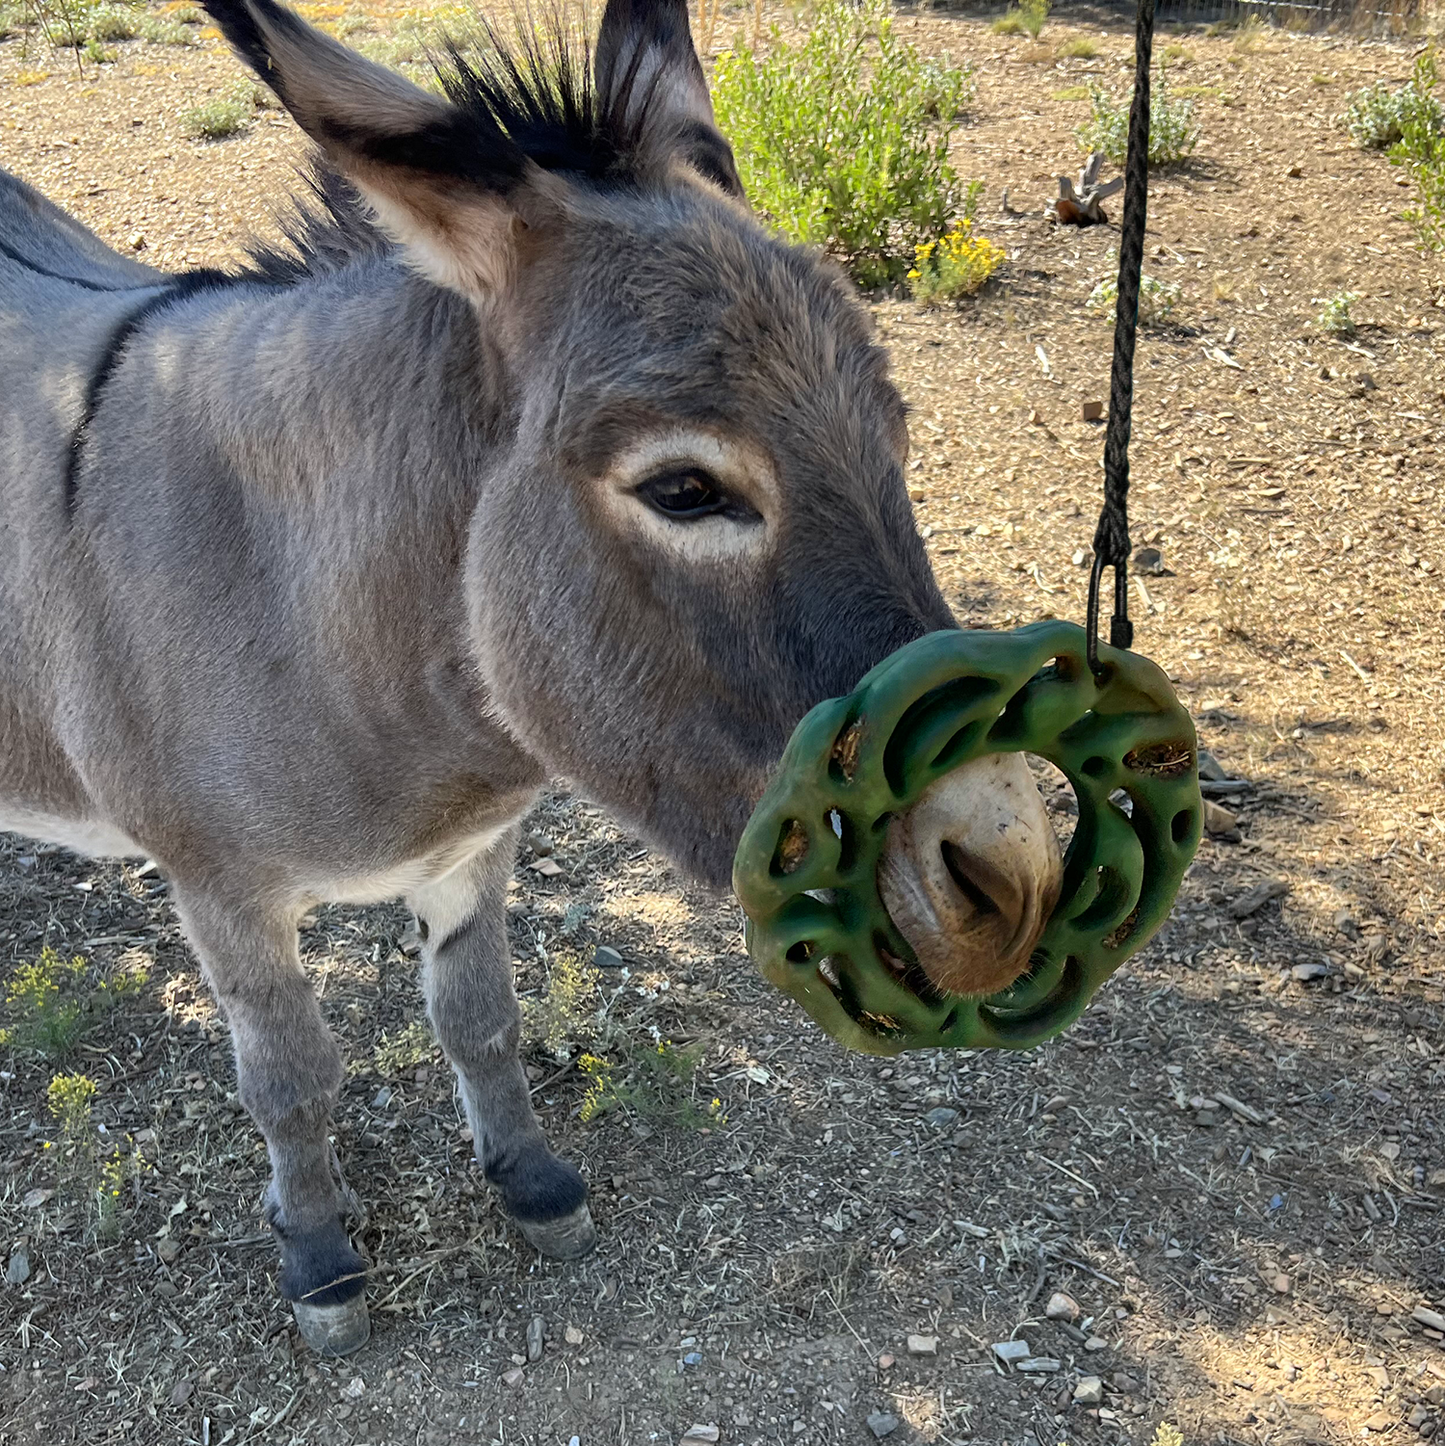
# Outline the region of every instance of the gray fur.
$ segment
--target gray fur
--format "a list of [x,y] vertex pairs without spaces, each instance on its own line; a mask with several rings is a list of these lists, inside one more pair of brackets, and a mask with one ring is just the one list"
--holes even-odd
[[[632,127],[647,162],[592,181],[524,157],[510,190],[383,160],[411,101],[387,91],[386,137],[359,136],[346,54],[327,41],[325,62],[279,86],[340,170],[406,239],[399,250],[328,180],[332,207],[299,229],[300,252],[232,277],[176,281],[117,255],[18,180],[0,179],[0,825],[96,851],[152,855],[170,877],[182,920],[233,1031],[242,1098],[267,1139],[274,1175],[269,1200],[291,1298],[344,1298],[359,1288],[327,1162],[326,1134],[343,1067],[297,957],[296,922],[314,902],[407,896],[428,928],[424,979],[431,1023],[458,1071],[482,1166],[524,1222],[580,1209],[581,1177],[550,1154],[531,1112],[521,1065],[502,908],[516,825],[548,776],[565,775],[699,878],[723,888],[739,832],[796,719],[901,644],[952,621],[931,575],[903,487],[904,411],[863,313],[831,266],[768,237],[727,185],[689,42],[678,84],[656,83],[678,59],[677,3],[614,3],[603,23],[605,56],[648,55],[648,24],[665,17],[668,35],[647,61],[654,106],[686,109]],[[667,426],[722,437],[773,477],[758,547],[738,563],[690,562],[646,532],[653,522],[599,481],[638,438]],[[216,0],[211,9],[245,50],[282,25],[268,0]],[[292,24],[287,56],[322,43]],[[463,281],[451,290],[427,277],[449,266]],[[332,111],[349,116],[342,140],[323,121]]]

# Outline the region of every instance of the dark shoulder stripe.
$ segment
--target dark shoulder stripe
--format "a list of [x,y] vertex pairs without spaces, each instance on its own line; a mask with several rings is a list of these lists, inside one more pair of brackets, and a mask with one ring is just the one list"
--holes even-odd
[[149,318],[164,307],[202,290],[215,288],[233,283],[237,279],[217,270],[199,269],[178,275],[158,285],[163,288],[126,315],[112,330],[88,383],[82,415],[71,436],[67,459],[64,500],[67,518],[73,520],[78,502],[78,479],[90,428],[107,385],[117,368],[127,345]]

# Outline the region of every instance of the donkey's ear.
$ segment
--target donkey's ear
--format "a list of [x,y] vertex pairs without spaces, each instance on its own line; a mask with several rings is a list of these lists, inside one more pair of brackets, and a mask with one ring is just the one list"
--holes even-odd
[[596,87],[602,105],[637,133],[639,150],[646,156],[681,159],[731,194],[743,195],[731,148],[717,127],[705,77],[692,40],[685,0],[608,0],[599,32],[595,59]]
[[535,169],[504,133],[336,42],[272,0],[202,0],[205,8],[237,51],[273,91],[339,172],[354,184],[415,267],[436,282],[476,297],[492,294],[507,280],[515,254],[513,223]]

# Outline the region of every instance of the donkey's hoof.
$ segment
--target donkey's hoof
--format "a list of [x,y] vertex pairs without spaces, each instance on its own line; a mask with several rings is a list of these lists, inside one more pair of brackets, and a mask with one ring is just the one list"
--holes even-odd
[[361,1348],[370,1337],[370,1322],[364,1292],[340,1304],[319,1305],[301,1301],[292,1302],[293,1313],[300,1335],[313,1352],[322,1357],[338,1357],[347,1355]]
[[590,1253],[597,1244],[597,1232],[587,1205],[584,1203],[567,1215],[543,1221],[516,1220],[519,1229],[531,1245],[545,1255],[562,1260],[578,1259]]

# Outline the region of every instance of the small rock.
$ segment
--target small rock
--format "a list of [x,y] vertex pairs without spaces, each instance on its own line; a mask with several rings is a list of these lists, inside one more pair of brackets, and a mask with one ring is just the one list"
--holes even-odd
[[1200,749],[1198,753],[1198,777],[1203,782],[1224,782],[1228,777],[1227,773],[1214,756],[1206,750]]
[[919,487],[911,487],[909,490],[910,499],[915,502],[921,502],[926,500],[927,494],[926,489]]
[[935,1336],[909,1335],[906,1344],[908,1353],[913,1356],[937,1356],[939,1339]]
[[512,1367],[502,1373],[501,1380],[504,1385],[510,1388],[517,1388],[522,1384],[525,1378],[525,1371],[519,1367]]
[[581,1329],[569,1323],[564,1330],[564,1337],[567,1344],[573,1346],[580,1346],[584,1340],[584,1334]]
[[1344,936],[1351,939],[1357,939],[1360,933],[1359,924],[1348,909],[1341,909],[1333,916],[1333,924],[1335,929]]
[[541,1359],[543,1352],[543,1345],[546,1332],[546,1321],[540,1316],[534,1316],[529,1323],[526,1333],[526,1352],[528,1361],[535,1363]]
[[1300,178],[1304,175],[1303,167],[1297,163],[1290,166],[1286,173],[1287,177],[1292,178]]
[[1445,1315],[1425,1307],[1418,1307],[1412,1311],[1412,1319],[1426,1328],[1445,1333]]
[[1088,565],[1091,560],[1091,553],[1083,549],[1077,549],[1072,555],[1071,560],[1073,565],[1077,567],[1082,567]]
[[619,951],[609,946],[599,946],[594,951],[593,962],[594,966],[601,969],[616,969],[625,967],[626,961]]
[[167,1265],[171,1264],[181,1255],[181,1245],[179,1241],[171,1237],[165,1237],[156,1244],[156,1254],[161,1263]]
[[29,1209],[39,1208],[54,1196],[54,1190],[43,1188],[33,1188],[24,1195],[21,1202],[22,1208]]
[[1116,1372],[1111,1379],[1111,1384],[1114,1390],[1123,1394],[1131,1394],[1139,1390],[1140,1384],[1136,1378],[1123,1372]]
[[551,856],[555,849],[555,842],[545,833],[535,831],[527,833],[525,841],[533,853],[539,857]]
[[171,1407],[178,1407],[184,1405],[192,1395],[194,1390],[193,1382],[188,1379],[183,1379],[176,1382],[169,1393],[168,1402]]
[[878,1359],[878,1367],[882,1370],[887,1370],[892,1368],[897,1361],[893,1354],[885,1352],[880,1355]]
[[1300,982],[1309,982],[1328,976],[1328,967],[1320,963],[1304,963],[1293,966],[1290,971],[1292,978]]
[[1101,1404],[1103,1399],[1103,1382],[1099,1376],[1082,1376],[1075,1385],[1072,1394],[1072,1399],[1075,1404],[1088,1406]]
[[1046,1374],[1055,1373],[1062,1369],[1062,1363],[1054,1358],[1031,1356],[1018,1362],[1017,1369],[1021,1372],[1033,1374]]
[[5,1274],[5,1283],[10,1286],[21,1286],[30,1277],[31,1269],[28,1252],[24,1246],[16,1245],[9,1258]]
[[1007,1365],[1013,1365],[1032,1356],[1032,1349],[1025,1340],[1009,1340],[992,1344],[991,1349],[996,1358]]
[[1366,392],[1378,390],[1377,384],[1371,373],[1367,371],[1358,374],[1355,379],[1361,390]]
[[947,1129],[956,1123],[959,1118],[959,1111],[953,1108],[945,1107],[937,1107],[928,1111],[924,1118],[926,1123],[936,1129]]
[[1131,563],[1133,573],[1148,575],[1162,575],[1165,569],[1162,554],[1159,549],[1151,547],[1135,549]]
[[1056,1292],[1050,1297],[1045,1309],[1046,1318],[1051,1320],[1074,1321],[1081,1313],[1081,1306],[1070,1296],[1061,1292]]
[[1384,1411],[1380,1411],[1367,1418],[1363,1424],[1365,1431],[1382,1433],[1389,1430],[1394,1423],[1394,1418]]
[[720,1439],[720,1428],[715,1424],[693,1424],[683,1435],[680,1439],[679,1446],[703,1446],[703,1443],[717,1443]]
[[1428,1407],[1422,1403],[1418,1403],[1412,1409],[1407,1419],[1408,1426],[1417,1430],[1427,1419],[1429,1415]]
[[682,1359],[684,1366],[693,1367],[700,1365],[703,1361],[703,1357],[701,1353],[696,1351],[691,1351],[683,1356]]
[[358,1400],[364,1395],[366,1388],[364,1380],[361,1376],[356,1376],[346,1383],[341,1390],[341,1395],[345,1398],[351,1400]]
[[377,1091],[372,1101],[372,1109],[384,1109],[389,1106],[393,1097],[393,1093],[390,1087],[384,1086]]
[[881,1440],[897,1430],[901,1423],[899,1418],[892,1413],[879,1411],[871,1413],[866,1419],[866,1424],[875,1437]]
[[1081,420],[1087,423],[1101,421],[1104,414],[1104,403],[1097,401],[1085,401],[1081,407]]
[[560,876],[564,871],[553,858],[544,856],[536,859],[527,867],[544,878],[552,878]]
[[1099,1352],[1110,1348],[1107,1339],[1094,1335],[1087,1338],[1084,1343],[1084,1347],[1085,1351],[1093,1353]]
[[1238,839],[1239,835],[1236,815],[1221,805],[1206,798],[1203,802],[1204,812],[1204,825],[1207,832],[1213,836]]
[[1288,1294],[1291,1288],[1291,1282],[1289,1276],[1281,1272],[1276,1274],[1271,1281],[1272,1287],[1276,1293],[1283,1294]]
[[138,231],[131,235],[129,242],[130,248],[134,251],[139,251],[145,248],[146,244],[146,238],[142,232]]
[[1288,887],[1284,882],[1277,880],[1270,880],[1259,883],[1237,898],[1228,907],[1229,914],[1238,921],[1251,916],[1273,899],[1283,896],[1288,892]]

